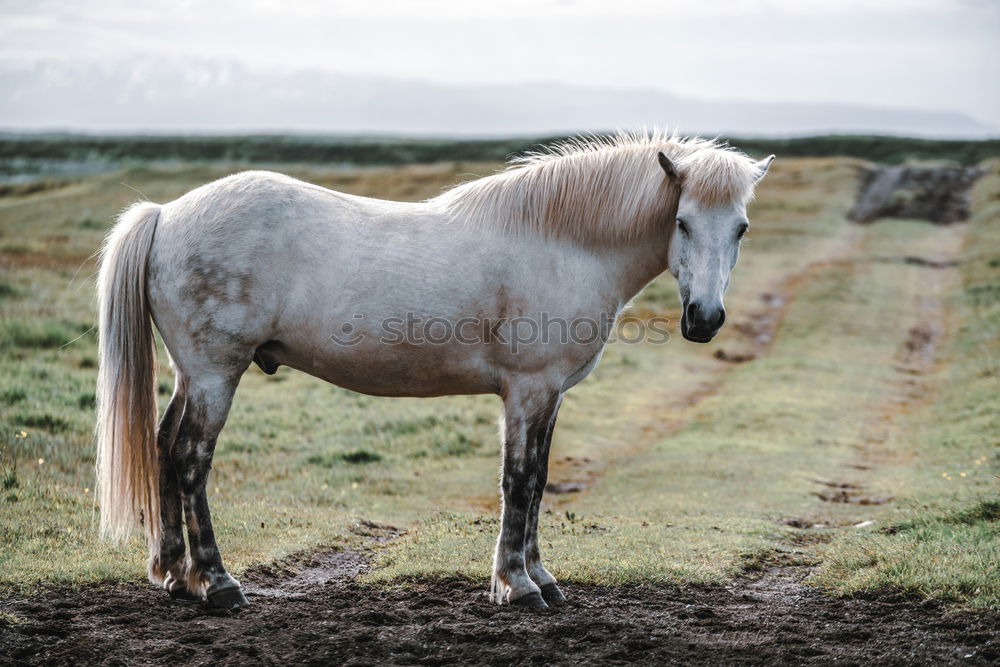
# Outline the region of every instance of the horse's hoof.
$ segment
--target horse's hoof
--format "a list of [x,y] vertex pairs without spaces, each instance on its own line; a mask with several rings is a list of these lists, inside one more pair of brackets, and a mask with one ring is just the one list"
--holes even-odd
[[533,592],[511,601],[510,604],[514,606],[518,606],[528,608],[534,608],[538,609],[543,608],[547,608],[548,606],[540,593]]
[[230,610],[236,610],[250,605],[239,586],[223,589],[208,593],[208,601],[214,607]]
[[557,606],[566,602],[566,598],[564,595],[555,583],[550,583],[541,587],[541,595],[545,602],[550,606]]
[[185,587],[179,587],[175,589],[168,589],[168,593],[172,599],[180,601],[187,601],[194,602],[201,601],[202,598],[190,592]]

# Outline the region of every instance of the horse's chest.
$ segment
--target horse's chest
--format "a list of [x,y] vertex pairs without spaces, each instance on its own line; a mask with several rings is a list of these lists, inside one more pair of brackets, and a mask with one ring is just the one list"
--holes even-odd
[[564,392],[583,381],[598,365],[603,355],[604,346],[601,346],[593,356],[581,367],[564,380],[562,387],[562,391]]

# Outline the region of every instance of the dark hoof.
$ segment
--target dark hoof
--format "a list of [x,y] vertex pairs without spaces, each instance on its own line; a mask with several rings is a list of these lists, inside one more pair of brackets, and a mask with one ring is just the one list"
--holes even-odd
[[208,601],[212,606],[224,609],[235,610],[248,606],[249,604],[240,587],[237,586],[223,589],[208,594]]
[[557,606],[566,602],[566,598],[564,595],[555,583],[551,583],[541,587],[541,596],[548,605],[553,606]]
[[533,592],[516,599],[510,602],[511,605],[529,608],[547,608],[548,606],[542,596],[542,595],[536,592]]
[[173,600],[195,602],[203,600],[202,598],[193,594],[183,587],[179,587],[176,589],[172,589],[168,591],[170,596]]

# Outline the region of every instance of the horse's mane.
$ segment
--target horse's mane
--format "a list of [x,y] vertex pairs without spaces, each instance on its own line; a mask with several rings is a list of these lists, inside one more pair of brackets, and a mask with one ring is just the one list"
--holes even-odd
[[682,178],[685,193],[708,207],[734,202],[746,203],[752,196],[757,174],[752,158],[714,140],[681,137],[661,131],[621,134],[605,137],[576,137],[512,160],[505,171],[459,185],[431,200],[457,221],[502,232],[533,233],[545,236],[565,236],[587,243],[619,244],[639,237],[653,225],[662,224],[668,199],[668,182],[655,156],[659,150],[671,158]]

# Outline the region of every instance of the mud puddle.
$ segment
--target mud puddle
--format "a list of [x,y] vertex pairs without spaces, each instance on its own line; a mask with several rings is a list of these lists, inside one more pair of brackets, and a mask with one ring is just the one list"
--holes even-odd
[[858,484],[847,482],[813,479],[814,483],[824,486],[825,490],[811,493],[824,502],[837,503],[849,503],[863,505],[881,505],[889,503],[893,500],[892,496],[886,495],[876,495],[868,494],[863,491],[864,487]]

